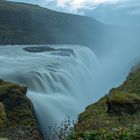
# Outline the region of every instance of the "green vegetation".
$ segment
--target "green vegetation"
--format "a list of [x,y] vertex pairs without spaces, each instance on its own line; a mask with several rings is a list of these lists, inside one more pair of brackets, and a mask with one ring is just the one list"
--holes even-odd
[[140,98],[137,94],[133,93],[132,95],[132,93],[128,93],[123,91],[116,90],[111,92],[113,93],[109,96],[108,95],[107,102],[108,113],[116,115],[124,114],[128,113],[126,114],[131,114],[136,113],[139,109],[140,111]]
[[10,140],[23,140],[28,139],[41,140],[42,138],[39,131],[36,120],[33,108],[31,101],[26,96],[26,94],[27,88],[13,83],[2,81],[4,80],[0,80],[0,137],[3,137],[10,138]]
[[[53,44],[57,43],[57,44],[61,43],[62,44],[75,44],[90,45],[88,44],[94,45],[97,43],[97,39],[101,37],[100,29],[101,31],[102,24],[91,18],[75,15],[58,12],[44,8],[37,6],[39,5],[34,5],[22,3],[4,1],[0,1],[0,44]],[[93,34],[95,31],[95,35]]]
[[0,105],[0,128],[5,126],[6,119],[6,115],[4,106],[1,102]]
[[108,94],[101,99],[97,102],[87,107],[85,111],[79,115],[78,121],[75,127],[75,132],[69,136],[68,140],[139,140],[140,138],[140,68],[138,68],[138,69],[130,73],[127,79],[120,87],[112,89],[109,94]]
[[128,93],[123,91],[119,91],[115,90],[117,91],[113,91],[111,95],[108,97],[108,101],[106,102],[117,102],[119,104],[123,104],[132,103],[132,104],[136,102],[134,101],[140,101],[140,97],[136,94]]
[[31,126],[36,124],[36,122],[34,116],[32,112],[33,110],[32,105],[29,99],[25,96],[27,91],[26,87],[22,87],[16,84],[11,83],[7,82],[1,81],[0,86],[0,102],[2,102],[4,106],[6,111],[7,123],[8,127],[12,127],[14,126],[16,127],[21,125],[22,127],[28,125],[26,126]]

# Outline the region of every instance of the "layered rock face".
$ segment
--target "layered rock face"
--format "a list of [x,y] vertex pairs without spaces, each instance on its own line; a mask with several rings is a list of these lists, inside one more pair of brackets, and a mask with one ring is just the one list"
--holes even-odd
[[34,112],[32,104],[30,100],[26,96],[27,88],[22,86],[1,80],[0,81],[0,137],[4,137],[9,139],[10,140],[41,140],[43,139],[38,127]]

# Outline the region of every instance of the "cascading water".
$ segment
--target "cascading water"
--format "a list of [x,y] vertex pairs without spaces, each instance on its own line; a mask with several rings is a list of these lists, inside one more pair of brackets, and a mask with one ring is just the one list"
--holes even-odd
[[1,63],[0,77],[3,79],[8,80],[22,84],[28,87],[28,96],[32,101],[43,133],[45,134],[47,127],[55,123],[61,122],[63,120],[68,116],[72,119],[76,119],[77,115],[89,104],[92,103],[109,91],[113,87],[119,85],[126,77],[130,69],[134,63],[133,61],[140,53],[137,48],[115,48],[108,52],[104,58],[99,60],[95,54],[89,48],[80,46],[57,45],[55,46],[53,45],[50,47],[58,50],[56,51],[32,52],[28,52],[22,49],[28,47],[38,47],[36,46],[29,46],[0,46],[0,65]]
[[[0,46],[0,60],[1,66],[0,77],[4,79],[16,82],[24,85],[28,87],[28,95],[32,101],[40,123],[40,125],[44,133],[48,126],[62,121],[68,116],[72,119],[76,118],[78,113],[91,101],[93,100],[93,92],[92,94],[93,89],[92,82],[94,79],[97,68],[99,63],[97,59],[95,54],[89,49],[85,47],[77,46],[72,47],[73,53],[70,51],[60,50],[56,52],[39,52],[33,53],[24,51],[23,48],[26,46]],[[67,47],[61,46],[61,49]],[[56,47],[59,48],[59,46]]]

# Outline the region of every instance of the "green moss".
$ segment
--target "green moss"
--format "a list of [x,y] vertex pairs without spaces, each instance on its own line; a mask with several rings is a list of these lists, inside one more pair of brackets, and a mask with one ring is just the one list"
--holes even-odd
[[136,69],[135,71],[131,72],[127,78],[127,80],[118,88],[121,90],[131,93],[135,93],[139,95],[140,97],[140,69]]
[[4,106],[1,102],[0,105],[0,128],[5,127],[6,123],[6,115]]
[[140,86],[140,69],[138,69],[130,73],[127,79],[122,85],[117,88],[112,89],[109,94],[108,94],[102,98],[97,102],[93,104],[88,106],[84,112],[79,115],[78,122],[76,125],[75,129],[75,133],[71,135],[68,139],[73,140],[81,139],[82,140],[136,140],[140,139]]
[[140,103],[140,98],[137,94],[133,93],[132,95],[132,93],[128,93],[124,91],[115,91],[113,92],[112,93],[112,94],[108,96],[108,102],[115,102],[119,104],[125,104],[129,103],[132,104],[136,102],[137,101],[139,101]]
[[22,87],[16,84],[7,82],[3,82],[0,86],[0,101],[5,105],[7,117],[8,123],[10,127],[13,126],[19,126],[21,125],[22,127],[27,126],[32,126],[36,124],[35,118],[33,112],[33,108],[31,102],[26,96],[26,88],[24,87]]
[[34,126],[36,125],[36,121],[33,113],[32,110],[25,106],[22,107],[24,108],[18,107],[17,107],[8,113],[7,116],[9,118],[8,123],[9,127],[18,127],[16,126],[20,127],[18,126],[25,127],[29,127]]
[[22,139],[37,139],[41,140],[42,138],[40,134],[40,132],[38,128],[37,123],[34,112],[32,104],[30,100],[30,99],[27,98],[26,95],[27,88],[19,85],[1,80],[0,81],[0,137],[8,137],[8,138],[16,140],[16,139],[19,140],[19,136],[21,137],[25,137]]

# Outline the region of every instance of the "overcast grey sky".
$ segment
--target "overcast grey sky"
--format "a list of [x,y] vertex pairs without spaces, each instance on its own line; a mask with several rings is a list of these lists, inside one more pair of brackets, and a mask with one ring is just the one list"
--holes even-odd
[[[10,1],[14,1],[30,3],[37,4],[44,7],[59,11],[64,12],[78,14],[89,16],[93,17],[104,22],[116,22],[124,20],[125,18],[129,18],[131,20],[126,20],[126,22],[128,22],[132,20],[137,20],[137,17],[139,14],[140,16],[140,0],[8,0]],[[127,16],[135,16],[135,19],[132,19]],[[137,21],[135,22],[139,23]]]
[[60,10],[65,12],[78,13],[83,14],[85,9],[87,10],[87,9],[91,10],[89,9],[94,9],[96,7],[101,4],[117,4],[121,3],[125,1],[130,1],[128,0],[12,0],[10,1],[15,1],[24,2],[38,4],[42,6],[56,10]]

